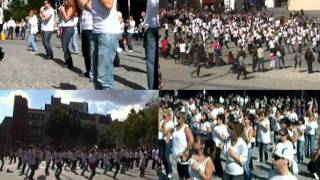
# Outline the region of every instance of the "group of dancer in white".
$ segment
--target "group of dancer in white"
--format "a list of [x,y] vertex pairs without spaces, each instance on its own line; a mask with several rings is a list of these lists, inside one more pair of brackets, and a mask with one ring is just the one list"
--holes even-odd
[[[165,171],[162,171],[168,179],[178,179],[173,173],[173,165],[176,164],[178,174],[180,179],[211,179],[216,176],[228,180],[250,180],[254,178],[266,178],[274,180],[285,179],[295,180],[302,165],[307,162],[305,158],[311,158],[308,167],[311,176],[318,178],[319,168],[314,165],[319,163],[320,142],[316,147],[316,141],[318,125],[318,104],[316,98],[298,96],[276,97],[264,96],[263,98],[249,95],[243,96],[230,93],[226,95],[210,94],[202,93],[188,100],[179,98],[177,94],[173,96],[168,94],[160,98],[161,105],[160,109],[159,132],[160,158]],[[258,174],[252,172],[254,168],[259,168],[262,164],[271,171]],[[258,155],[253,155],[254,149],[258,146]],[[269,157],[271,151],[273,157]],[[254,156],[258,158],[255,162]]]
[[[140,169],[140,177],[144,177],[146,167],[147,168],[149,159],[152,159],[152,167],[154,170],[157,163],[156,150],[148,151],[144,149],[131,149],[123,147],[124,148],[110,149],[98,149],[95,147],[91,149],[81,148],[39,148],[35,146],[22,146],[19,148],[14,148],[11,146],[5,146],[0,148],[0,171],[6,170],[7,173],[14,173],[20,176],[24,176],[31,180],[33,180],[36,171],[41,171],[39,167],[45,165],[44,175],[50,176],[50,168],[57,180],[62,178],[60,176],[64,168],[64,171],[71,171],[75,175],[79,175],[87,177],[88,179],[93,179],[99,167],[103,171],[99,174],[116,177],[119,171],[123,174],[135,168]],[[16,164],[16,169],[12,169],[12,164]],[[86,172],[90,174],[86,176]],[[108,175],[108,173],[112,173],[112,175]]]
[[[208,8],[201,10],[192,9],[164,10],[161,11],[161,23],[166,32],[162,37],[162,52],[165,57],[171,57],[181,61],[184,65],[192,63],[197,64],[215,65],[233,64],[241,73],[244,66],[252,63],[252,72],[260,71],[263,72],[268,69],[279,69],[286,68],[290,61],[294,61],[294,71],[299,66],[301,73],[301,67],[302,59],[305,59],[308,66],[308,73],[313,73],[312,64],[317,57],[319,61],[320,30],[319,25],[320,18],[306,16],[303,11],[297,12],[291,12],[289,17],[281,16],[277,17],[270,12],[232,13],[214,13]],[[265,59],[270,62],[270,68],[266,68],[264,64]],[[293,58],[288,58],[288,54],[294,54]],[[249,56],[245,54],[249,54],[252,60],[246,60]],[[199,74],[201,68],[197,66]],[[228,43],[233,42],[234,46]],[[169,37],[173,34],[173,38]]]

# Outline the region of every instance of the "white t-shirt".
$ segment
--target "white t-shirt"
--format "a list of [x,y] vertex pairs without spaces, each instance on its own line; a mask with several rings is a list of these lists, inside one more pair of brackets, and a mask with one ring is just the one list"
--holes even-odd
[[134,33],[135,25],[135,21],[134,20],[130,20],[129,23],[127,31],[128,33],[132,33],[133,34]]
[[181,53],[185,53],[186,51],[186,44],[185,43],[181,43],[179,44],[180,52]]
[[212,140],[215,142],[216,146],[220,146],[223,142],[223,140],[218,137],[218,133],[219,134],[227,138],[229,135],[227,128],[228,127],[222,124],[220,125],[218,125],[213,128],[212,136]]
[[112,6],[111,10],[108,10],[101,5],[100,1],[96,0],[93,0],[92,3],[92,7],[93,25],[93,33],[102,33],[119,34],[120,26],[120,22],[118,18],[118,15],[116,7],[117,4],[117,0],[113,0],[113,8]]
[[46,21],[42,19],[41,28],[42,31],[54,31],[54,15],[55,17],[54,9],[52,8],[48,8],[50,9],[45,10],[43,13],[51,17]]
[[[163,119],[160,123],[161,123],[161,126],[164,122],[165,124],[164,127],[165,129],[170,128],[170,129],[174,129],[174,124],[172,120],[169,121],[165,123],[164,121]],[[160,130],[158,136],[159,140],[161,140],[165,137],[164,136],[163,132],[160,132]],[[172,136],[169,138],[172,139]]]
[[312,122],[306,121],[305,125],[306,127],[305,133],[309,135],[315,135],[315,131],[318,127],[318,125],[316,121],[310,121]]
[[[228,138],[225,144],[224,149],[224,156],[226,157],[225,170],[226,174],[233,175],[242,175],[244,172],[243,166],[247,160],[248,150],[247,144],[246,144],[242,138],[238,138],[238,139],[237,143],[233,146],[231,146],[231,138]],[[228,155],[228,152],[229,148],[233,148],[237,155],[238,154],[240,156],[240,160],[242,164],[242,166],[241,166],[232,158]]]
[[30,24],[30,33],[32,34],[36,34],[38,31],[38,19],[36,15],[34,15],[29,19],[28,23]]
[[297,177],[296,177],[290,173],[288,175],[282,176],[278,174],[276,170],[273,170],[269,172],[269,174],[268,179],[271,180],[297,180]]
[[[264,120],[259,122],[258,133],[258,137],[257,135],[258,139],[257,137],[258,142],[263,142],[261,143],[267,144],[271,142],[270,133],[270,123],[268,119],[264,119]],[[265,130],[262,126],[269,126],[269,130]]]
[[298,128],[298,140],[301,141],[305,141],[305,138],[304,133],[301,133],[302,130],[304,132],[306,128],[305,125],[300,125],[296,128]]

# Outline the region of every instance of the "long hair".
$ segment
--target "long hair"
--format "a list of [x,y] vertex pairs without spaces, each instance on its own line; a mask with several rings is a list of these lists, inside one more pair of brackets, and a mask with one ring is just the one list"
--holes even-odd
[[204,150],[204,155],[211,158],[212,161],[214,161],[216,152],[216,146],[214,142],[213,143],[212,139],[207,136],[203,135],[197,135],[195,138],[195,142],[200,142],[201,145],[205,145]]

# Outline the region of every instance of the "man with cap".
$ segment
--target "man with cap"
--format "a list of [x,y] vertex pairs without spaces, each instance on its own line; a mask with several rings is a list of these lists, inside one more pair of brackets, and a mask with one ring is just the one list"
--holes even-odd
[[297,177],[294,176],[290,171],[290,170],[294,163],[294,157],[292,149],[285,147],[277,147],[274,152],[273,156],[273,160],[272,163],[275,168],[276,169],[271,171],[270,170],[268,179],[271,180],[289,180],[287,179],[293,180],[297,180]]

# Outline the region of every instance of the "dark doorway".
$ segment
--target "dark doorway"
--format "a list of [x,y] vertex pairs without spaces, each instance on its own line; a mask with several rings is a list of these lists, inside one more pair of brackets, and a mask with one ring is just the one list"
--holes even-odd
[[[141,14],[144,10],[144,12],[146,11],[146,7],[147,1],[145,0],[131,0],[131,10],[130,14],[133,16],[137,23],[139,22],[142,17]],[[118,0],[118,6],[120,11],[122,12],[124,20],[125,19],[127,19],[129,15],[128,8],[128,0]]]

